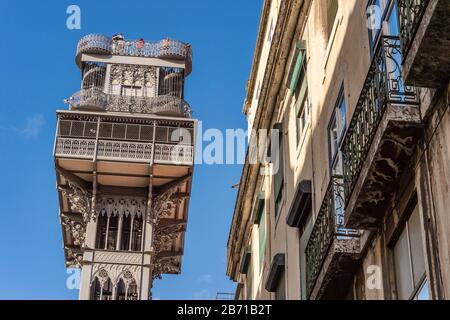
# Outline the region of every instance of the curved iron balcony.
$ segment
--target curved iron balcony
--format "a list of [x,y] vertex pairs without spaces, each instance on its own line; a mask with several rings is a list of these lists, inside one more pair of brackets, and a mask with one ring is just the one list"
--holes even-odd
[[98,34],[89,34],[80,39],[77,46],[76,59],[78,67],[81,67],[81,56],[83,53],[90,54],[109,54],[129,56],[148,57],[158,58],[177,59],[185,60],[186,64],[185,72],[186,76],[192,71],[192,50],[189,44],[180,41],[167,38],[159,41],[154,42],[137,40],[112,40],[111,38]]
[[100,88],[94,87],[93,88],[80,90],[71,96],[68,100],[68,102],[73,109],[77,109],[81,110],[86,109],[90,110],[95,109],[102,111],[107,110],[107,106],[108,104],[107,99],[107,95]]
[[313,227],[312,231],[305,250],[306,258],[306,274],[307,294],[310,299],[321,299],[325,293],[331,299],[341,298],[339,292],[340,288],[345,287],[345,282],[349,279],[344,279],[350,268],[339,268],[343,265],[349,266],[359,258],[360,248],[360,244],[359,240],[360,234],[360,230],[348,229],[344,227],[344,193],[343,180],[342,176],[336,175],[332,176]]
[[192,114],[192,110],[188,103],[185,100],[178,97],[167,95],[152,97],[140,97],[128,96],[110,95],[103,92],[100,88],[95,87],[88,89],[83,89],[77,92],[71,97],[67,101],[72,109],[83,110],[93,110],[117,112],[142,113],[149,114],[157,114],[171,116],[182,116],[186,118],[191,118]]
[[401,64],[402,58],[400,46],[400,38],[391,36],[383,36],[376,51],[361,93],[342,146],[344,169],[344,188],[346,201],[348,201],[355,185],[359,174],[362,168],[377,129],[381,121],[388,104],[394,104],[402,106],[407,105],[417,105],[419,102],[416,88],[405,85],[401,70]]

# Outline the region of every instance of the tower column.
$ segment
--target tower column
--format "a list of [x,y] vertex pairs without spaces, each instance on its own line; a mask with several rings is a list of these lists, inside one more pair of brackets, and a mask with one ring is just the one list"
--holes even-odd
[[116,239],[117,239],[116,248],[116,250],[120,250],[121,248],[121,240],[122,234],[123,218],[123,214],[120,214],[118,224],[118,231]]

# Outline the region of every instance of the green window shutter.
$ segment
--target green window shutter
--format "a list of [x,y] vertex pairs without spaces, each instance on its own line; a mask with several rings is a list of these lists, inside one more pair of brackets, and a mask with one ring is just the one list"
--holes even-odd
[[291,65],[291,69],[289,77],[290,81],[289,83],[289,87],[291,91],[291,93],[293,93],[297,85],[306,56],[306,46],[304,41],[299,41],[298,43],[297,41],[294,57],[293,64],[296,64],[292,67]]
[[275,199],[276,199],[282,187],[284,175],[283,158],[283,153],[282,124],[278,123],[274,125],[274,129],[280,130],[279,131],[279,144],[278,157],[276,157],[276,161],[275,163],[278,168],[278,170],[275,174],[274,179]]
[[260,271],[263,267],[264,259],[265,255],[266,243],[266,218],[265,211],[264,207],[263,207],[261,216],[259,222],[259,261]]

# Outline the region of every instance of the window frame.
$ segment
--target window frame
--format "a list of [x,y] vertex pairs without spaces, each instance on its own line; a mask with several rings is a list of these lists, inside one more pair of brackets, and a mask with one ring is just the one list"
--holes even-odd
[[[406,208],[402,223],[397,228],[398,231],[390,249],[392,257],[392,262],[394,278],[394,284],[397,295],[397,299],[399,299],[399,293],[398,276],[396,270],[396,260],[395,249],[404,231],[406,237],[408,250],[407,254],[408,258],[407,262],[409,266],[409,270],[410,274],[408,276],[411,283],[411,294],[405,299],[410,300],[417,300],[419,294],[426,284],[428,284],[428,291],[429,289],[429,285],[426,268],[426,259],[423,244],[421,248],[424,261],[424,272],[417,281],[417,285],[414,284],[414,263],[412,253],[410,230],[409,223],[414,212],[416,209],[419,216],[419,221],[421,221],[420,217],[419,204],[417,198],[417,194],[414,194],[410,200]],[[424,236],[422,232],[422,228],[420,228],[421,236],[422,241]],[[429,291],[428,292],[428,298],[429,296]]]
[[[281,215],[281,210],[283,206],[285,189],[284,186],[285,182],[284,161],[284,150],[285,150],[284,146],[283,127],[282,123],[277,123],[274,127],[274,129],[279,129],[278,142],[279,149],[277,153],[278,157],[277,161],[278,163],[278,169],[277,173],[273,175],[274,204],[275,220],[278,221],[278,219]],[[276,182],[278,174],[281,174],[280,186],[277,194],[277,188]]]
[[[327,133],[329,160],[329,167],[330,171],[333,171],[339,157],[341,157],[341,147],[345,137],[347,129],[347,103],[345,97],[344,83],[342,84],[339,92],[338,97],[333,108],[333,111],[327,127]],[[336,123],[337,137],[337,141],[336,150],[334,150],[334,155],[332,148],[331,129],[334,123]],[[341,113],[340,112],[342,104],[343,103],[345,107],[345,118],[343,122],[344,123],[340,123],[341,128],[339,127],[340,117]]]
[[[295,98],[295,103],[296,135],[296,147],[299,147],[310,121],[309,106],[309,85],[307,77],[307,71],[306,54],[304,54],[303,60],[297,82],[293,93]],[[305,87],[303,95],[301,95],[304,86]]]
[[[390,35],[386,34],[385,25],[389,20],[391,14],[395,6],[398,11],[398,4],[397,0],[379,0],[380,2],[384,3],[384,7],[382,3],[382,11],[380,24],[380,28],[376,30],[376,34],[368,27],[368,34],[371,57],[373,57],[375,53],[375,49],[380,41],[382,35]],[[378,0],[368,0],[366,11],[366,18],[368,19],[367,11],[369,7],[374,5]],[[400,26],[398,26],[398,30],[400,30]]]

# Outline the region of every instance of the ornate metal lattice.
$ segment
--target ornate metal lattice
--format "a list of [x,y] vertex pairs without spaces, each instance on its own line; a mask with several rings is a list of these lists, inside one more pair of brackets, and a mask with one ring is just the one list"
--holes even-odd
[[116,196],[103,195],[98,197],[95,210],[96,215],[105,215],[109,217],[116,216],[123,217],[121,216],[142,217],[145,215],[147,205],[147,201],[145,197]]
[[344,192],[343,187],[342,176],[333,176],[327,189],[319,212],[305,250],[306,258],[306,271],[307,291],[309,295],[315,283],[324,261],[329,251],[334,239],[341,237],[355,237],[359,236],[359,231],[351,229],[344,228],[344,200],[343,196]]
[[407,86],[404,83],[401,71],[401,66],[402,58],[400,46],[400,41],[398,37],[385,37],[381,39],[380,44],[377,48],[361,93],[342,146],[344,170],[344,184],[345,198],[348,201],[359,174],[363,165],[372,141],[385,110],[388,103],[394,103],[398,105],[403,105],[419,104],[418,96],[416,88]]
[[398,7],[400,30],[400,35],[402,50],[405,57],[409,50],[412,40],[419,26],[426,8],[430,0],[398,0]]
[[189,44],[179,41],[167,38],[160,41],[153,42],[147,41],[141,39],[137,40],[128,40],[119,38],[115,40],[100,34],[89,34],[82,38],[77,45],[77,60],[80,64],[81,58],[81,54],[110,54],[130,56],[150,57],[157,58],[171,58],[182,59],[186,61],[186,74],[190,73],[192,62],[192,50]]

